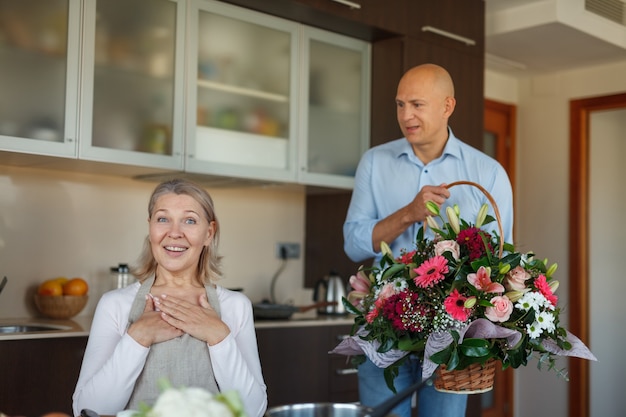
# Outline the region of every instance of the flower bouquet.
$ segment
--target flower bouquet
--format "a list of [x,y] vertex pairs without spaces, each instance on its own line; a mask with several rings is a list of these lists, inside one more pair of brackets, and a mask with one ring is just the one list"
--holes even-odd
[[[496,218],[488,214],[488,204],[482,206],[473,224],[461,219],[459,206],[446,208],[447,222],[436,204],[429,202],[426,207],[432,213],[417,234],[415,249],[404,249],[399,257],[395,258],[387,244],[381,244],[382,258],[379,264],[371,268],[362,268],[349,280],[353,289],[343,301],[348,311],[355,315],[352,336],[341,342],[332,352],[353,356],[357,364],[367,356],[379,367],[383,368],[387,385],[395,392],[393,382],[399,367],[409,354],[418,355],[422,362],[422,376],[424,380],[436,373],[435,388],[441,391],[475,393],[492,389],[496,362],[500,361],[503,368],[525,366],[533,355],[538,358],[540,370],[543,364],[555,370],[555,356],[574,356],[595,360],[594,356],[580,340],[560,326],[557,290],[558,282],[552,277],[558,266],[536,258],[533,253],[518,253],[512,244],[504,242],[501,222],[496,203],[484,188],[472,182],[460,181],[447,186],[464,184],[478,187],[490,201]],[[425,239],[425,226],[432,230],[435,239]],[[496,220],[498,231],[485,231]],[[474,374],[479,383],[472,382]],[[566,378],[562,369],[557,372]]]

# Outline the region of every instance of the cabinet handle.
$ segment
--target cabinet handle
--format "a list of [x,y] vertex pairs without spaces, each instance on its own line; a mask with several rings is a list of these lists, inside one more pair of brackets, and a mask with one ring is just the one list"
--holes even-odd
[[430,32],[464,43],[469,46],[473,46],[477,43],[472,39],[450,32],[434,27],[426,25],[422,27],[422,32]]
[[361,5],[357,3],[347,0],[330,0],[332,1],[340,4],[345,5],[351,8],[352,9],[361,9]]
[[355,374],[358,372],[357,368],[343,368],[345,369],[340,369],[336,370],[336,374],[341,376],[346,375],[350,375]]

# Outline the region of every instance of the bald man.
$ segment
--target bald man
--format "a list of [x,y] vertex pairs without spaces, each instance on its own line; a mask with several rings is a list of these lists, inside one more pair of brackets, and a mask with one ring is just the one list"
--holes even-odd
[[[398,85],[396,97],[397,119],[404,137],[372,148],[363,155],[356,172],[354,189],[343,229],[345,253],[356,263],[373,257],[377,263],[381,258],[380,245],[383,241],[389,243],[394,255],[399,256],[402,249],[414,250],[417,233],[427,215],[426,201],[434,201],[443,211],[448,206],[459,205],[463,219],[474,219],[483,203],[489,203],[480,190],[469,186],[460,186],[449,190],[443,185],[462,180],[479,183],[494,197],[500,211],[506,242],[512,242],[513,211],[511,184],[505,170],[497,161],[458,139],[447,124],[456,106],[453,81],[445,68],[432,64],[425,64],[410,69],[403,76]],[[441,393],[428,386],[420,392],[418,399],[418,416],[423,417],[465,417],[467,395]],[[382,369],[377,367],[368,359],[358,367],[360,401],[363,405],[376,406],[394,394],[386,385]],[[418,358],[408,357],[394,382],[397,392],[421,379],[421,365]],[[411,417],[411,402],[409,398],[391,411],[400,417]],[[427,237],[433,238],[432,232],[427,229]]]

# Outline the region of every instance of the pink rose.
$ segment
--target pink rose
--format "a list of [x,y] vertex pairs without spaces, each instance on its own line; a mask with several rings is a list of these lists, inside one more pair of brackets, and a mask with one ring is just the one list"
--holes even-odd
[[525,281],[531,277],[529,273],[521,266],[518,266],[513,269],[507,273],[507,276],[505,280],[505,286],[507,290],[512,291],[521,291],[526,288]]
[[380,300],[384,300],[388,298],[396,293],[395,288],[393,284],[387,283],[382,288],[379,295],[378,299]]
[[452,240],[444,240],[436,243],[434,249],[436,255],[442,255],[445,251],[450,252],[455,260],[459,260],[460,256],[460,249],[459,245],[456,241]]
[[490,302],[493,306],[491,307],[487,307],[485,311],[485,315],[490,321],[495,322],[504,322],[508,320],[513,310],[513,303],[505,296],[496,296],[491,299]]

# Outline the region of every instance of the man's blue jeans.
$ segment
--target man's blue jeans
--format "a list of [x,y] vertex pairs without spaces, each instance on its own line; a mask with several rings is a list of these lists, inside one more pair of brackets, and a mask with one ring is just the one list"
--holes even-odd
[[[422,387],[418,396],[418,417],[464,417],[467,403],[467,394],[457,394],[443,393],[436,391],[432,385]],[[368,359],[358,367],[359,390],[360,402],[364,406],[374,407],[395,394],[387,387],[383,374],[384,369],[379,368]],[[421,379],[421,364],[418,358],[411,356],[399,370],[399,374],[393,382],[398,393]],[[411,417],[411,396],[393,409],[391,413],[401,417]]]

